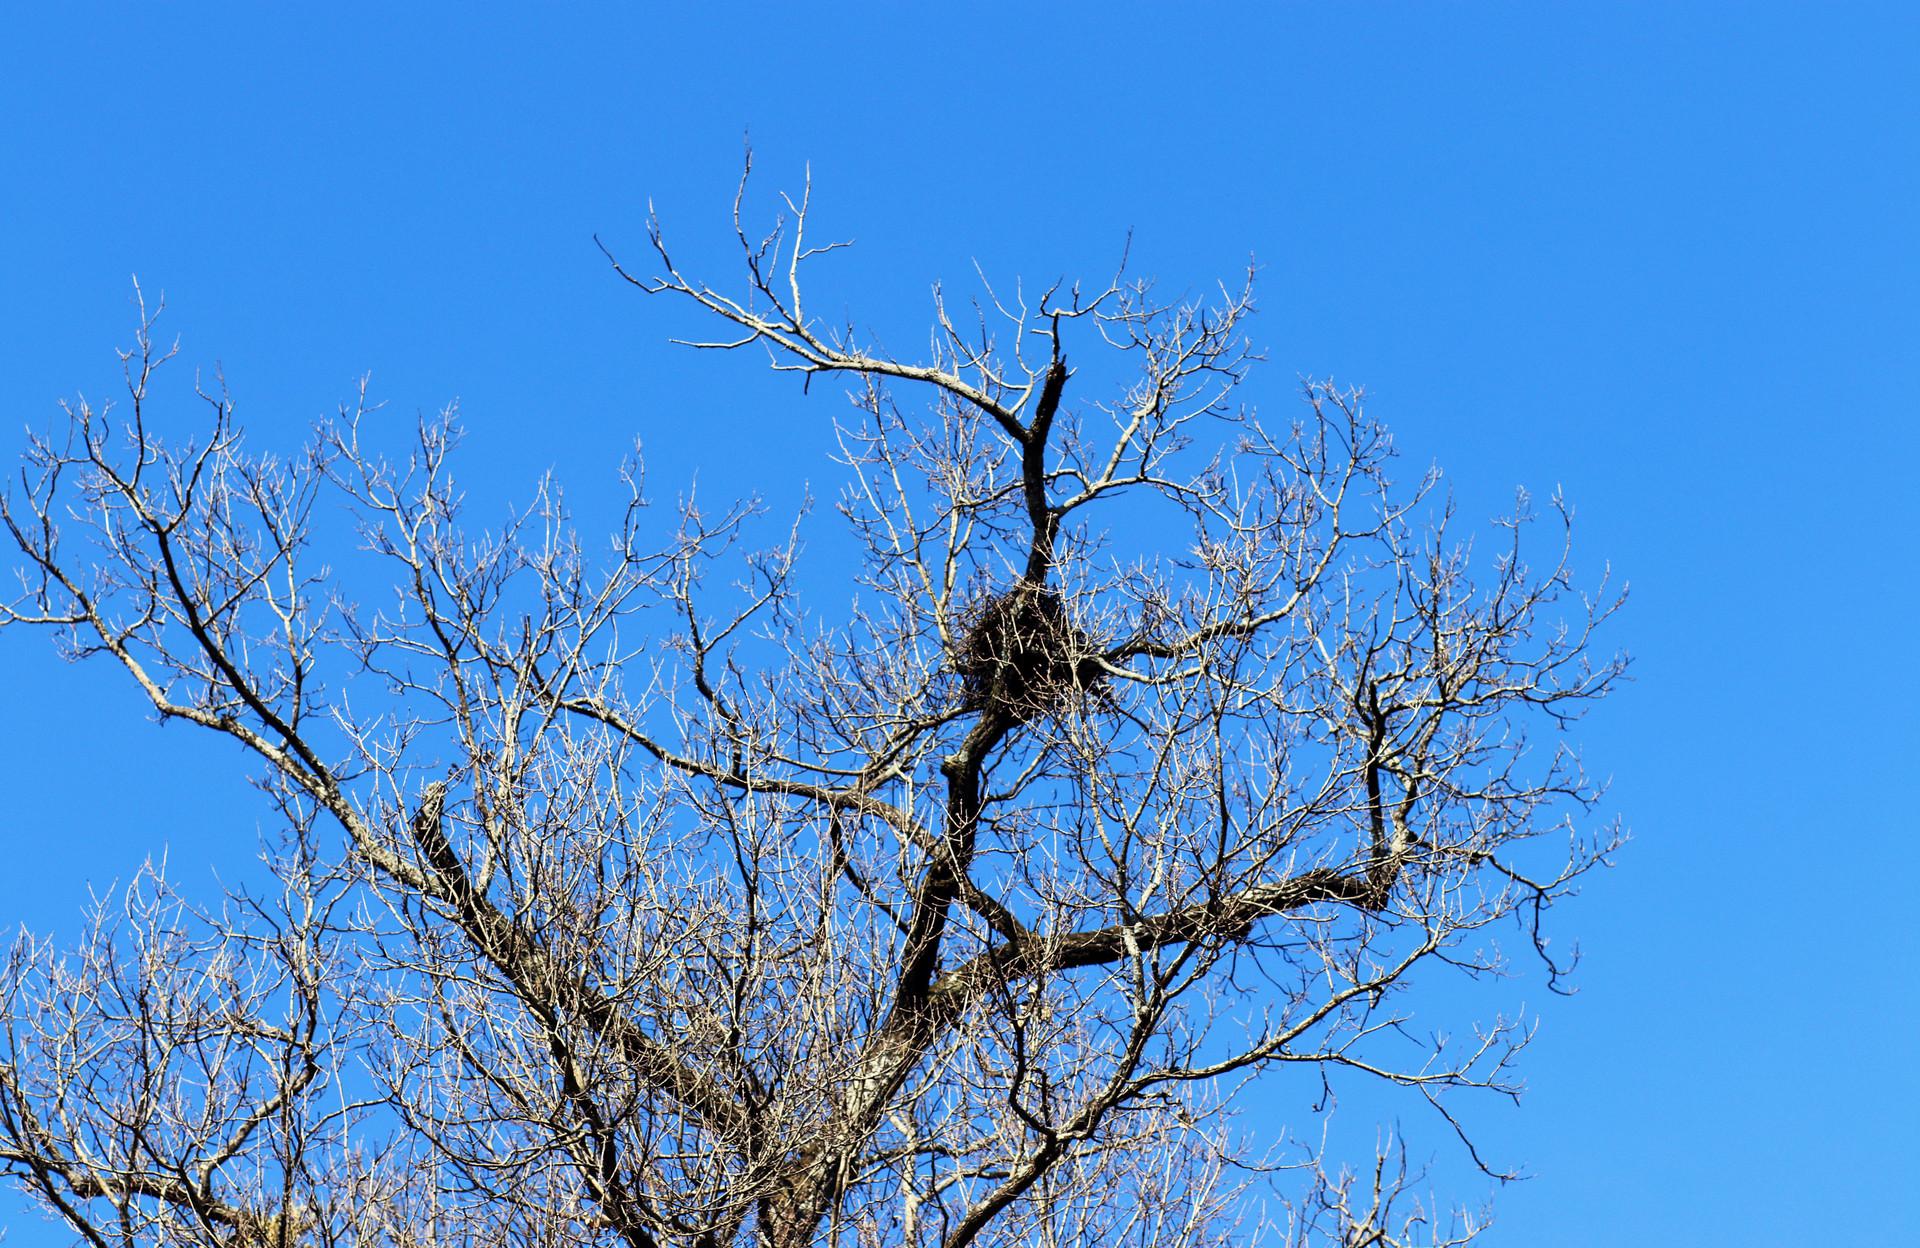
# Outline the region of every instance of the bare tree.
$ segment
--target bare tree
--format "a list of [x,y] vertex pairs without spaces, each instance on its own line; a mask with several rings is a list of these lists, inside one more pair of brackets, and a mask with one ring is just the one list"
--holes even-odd
[[[1465,1242],[1479,1222],[1438,1226],[1394,1143],[1358,1175],[1227,1118],[1236,1088],[1279,1066],[1384,1082],[1468,1140],[1453,1093],[1511,1093],[1530,1022],[1501,1015],[1454,1042],[1409,1027],[1415,978],[1501,974],[1500,926],[1560,977],[1542,917],[1617,841],[1583,820],[1595,794],[1561,733],[1624,669],[1591,645],[1619,596],[1575,588],[1558,498],[1541,524],[1523,499],[1487,554],[1458,537],[1433,473],[1397,485],[1391,441],[1353,393],[1316,381],[1278,428],[1242,404],[1250,284],[1191,302],[1130,279],[952,304],[936,292],[932,346],[913,362],[814,317],[802,281],[819,257],[803,195],[764,238],[736,223],[745,280],[725,290],[684,274],[653,225],[653,276],[619,275],[720,325],[699,348],[764,350],[776,369],[844,383],[853,403],[831,427],[848,482],[837,507],[862,552],[852,584],[809,572],[797,527],[768,530],[751,503],[652,524],[635,464],[610,544],[583,545],[551,482],[502,527],[465,528],[450,415],[420,423],[410,451],[390,461],[363,395],[290,462],[247,453],[225,391],[207,388],[205,434],[178,444],[154,432],[152,381],[170,355],[143,311],[121,414],[77,404],[59,437],[35,439],[3,513],[26,573],[4,623],[52,631],[69,657],[118,664],[164,720],[183,720],[243,746],[287,830],[265,887],[195,911],[153,872],[104,909],[77,953],[24,940],[6,967],[0,1167],[89,1243],[348,1244],[1200,1244],[1259,1236],[1245,1189],[1271,1168],[1304,1176],[1282,1237],[1355,1245]],[[343,514],[357,526],[358,560],[325,532]]]

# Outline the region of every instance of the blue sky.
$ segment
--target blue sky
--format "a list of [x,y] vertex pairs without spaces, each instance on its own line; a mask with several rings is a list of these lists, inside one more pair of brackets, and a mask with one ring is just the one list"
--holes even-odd
[[[663,493],[698,475],[703,494],[832,488],[823,406],[735,361],[674,352],[663,341],[689,324],[613,280],[591,237],[637,253],[649,197],[692,254],[717,256],[746,131],[771,190],[812,169],[820,228],[856,239],[829,296],[904,347],[922,330],[935,279],[1107,274],[1130,230],[1134,267],[1179,290],[1262,264],[1258,399],[1279,410],[1300,374],[1364,384],[1412,463],[1446,467],[1468,520],[1492,516],[1520,485],[1573,498],[1584,567],[1610,566],[1634,587],[1614,640],[1636,655],[1636,681],[1580,732],[1636,841],[1559,921],[1587,955],[1571,1001],[1524,977],[1506,992],[1543,1012],[1522,1108],[1484,1107],[1484,1131],[1536,1177],[1500,1191],[1497,1245],[1893,1243],[1912,1230],[1916,1042],[1913,773],[1920,695],[1912,660],[1920,311],[1920,21],[1907,5],[1069,5],[1043,6],[325,6],[15,7],[0,49],[0,408],[12,432],[50,423],[62,396],[110,394],[133,322],[129,277],[165,294],[188,361],[222,367],[259,439],[290,442],[371,372],[375,391],[404,412],[459,401],[471,434],[465,476],[475,497],[508,501],[551,465],[588,506],[636,434]],[[0,638],[0,922],[71,931],[86,897],[164,844],[176,869],[205,872],[250,852],[261,813],[222,747],[149,724],[111,673],[61,667],[35,638]],[[0,1194],[10,1246],[61,1243]]]

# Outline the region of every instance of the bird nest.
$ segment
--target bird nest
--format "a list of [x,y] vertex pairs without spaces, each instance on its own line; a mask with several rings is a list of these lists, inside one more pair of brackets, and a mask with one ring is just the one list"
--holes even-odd
[[1010,591],[988,598],[973,614],[959,646],[955,666],[962,677],[967,705],[978,708],[998,705],[1022,723],[1055,710],[1071,697],[1093,690],[1106,680],[1099,649],[1088,635],[1071,622],[1057,593],[1023,584]]

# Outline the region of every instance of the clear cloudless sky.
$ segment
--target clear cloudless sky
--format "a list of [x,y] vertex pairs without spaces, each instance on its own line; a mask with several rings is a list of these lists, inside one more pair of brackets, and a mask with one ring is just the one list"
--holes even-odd
[[[1300,374],[1364,383],[1412,465],[1442,464],[1470,521],[1484,522],[1522,485],[1576,502],[1582,567],[1630,580],[1633,600],[1611,639],[1636,655],[1635,680],[1578,735],[1635,841],[1557,920],[1586,952],[1575,998],[1552,998],[1528,968],[1497,995],[1542,1014],[1520,1108],[1486,1102],[1473,1115],[1498,1155],[1535,1176],[1500,1190],[1494,1245],[1916,1243],[1916,746],[1915,394],[1920,394],[1920,10],[1909,4],[1714,4],[220,5],[11,5],[0,33],[0,411],[14,444],[73,394],[108,397],[133,323],[130,277],[164,294],[189,366],[222,366],[257,441],[288,445],[371,372],[375,392],[403,414],[461,402],[471,496],[504,505],[549,466],[577,489],[585,522],[632,437],[645,438],[656,491],[833,493],[826,428],[838,404],[763,375],[754,360],[696,356],[664,345],[692,323],[616,282],[590,239],[639,255],[649,197],[704,271],[725,277],[725,213],[749,130],[767,191],[812,172],[819,229],[856,239],[820,297],[908,351],[923,337],[930,284],[989,274],[1105,277],[1130,230],[1134,268],[1196,291],[1258,258],[1267,363],[1252,392],[1282,413]],[[0,638],[0,923],[71,934],[88,897],[161,848],[185,878],[239,869],[265,820],[229,750],[180,728],[156,729],[113,673],[58,664],[41,637]],[[65,1242],[10,1194],[0,1194],[9,1248]],[[1405,1122],[1445,1166],[1451,1139],[1408,1104]],[[1301,1098],[1266,1092],[1249,1110],[1284,1123]]]

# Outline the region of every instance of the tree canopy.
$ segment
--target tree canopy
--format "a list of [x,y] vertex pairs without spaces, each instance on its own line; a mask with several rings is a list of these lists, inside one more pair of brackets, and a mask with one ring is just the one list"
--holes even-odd
[[[4,626],[47,630],[69,657],[119,666],[155,713],[238,743],[285,831],[268,849],[275,885],[192,906],[155,870],[106,907],[78,950],[23,940],[0,979],[0,1169],[91,1243],[716,1245],[1231,1242],[1251,1232],[1247,1186],[1281,1169],[1288,1237],[1346,1244],[1464,1241],[1477,1227],[1422,1200],[1397,1145],[1355,1172],[1312,1147],[1311,1129],[1242,1132],[1230,1118],[1236,1088],[1283,1066],[1346,1071],[1393,1086],[1469,1139],[1459,1093],[1512,1091],[1531,1024],[1509,1012],[1456,1039],[1413,1026],[1410,986],[1434,977],[1503,974],[1510,946],[1559,983],[1546,912],[1619,843],[1566,731],[1625,671],[1594,639],[1620,595],[1574,579],[1568,510],[1557,497],[1464,537],[1436,472],[1408,474],[1357,391],[1314,380],[1277,422],[1247,402],[1252,275],[1207,300],[1165,296],[1144,279],[937,294],[927,351],[901,356],[811,311],[808,276],[839,244],[816,242],[803,193],[764,234],[748,225],[733,211],[743,272],[716,286],[677,265],[656,222],[647,263],[609,251],[619,277],[700,317],[699,349],[758,352],[807,392],[842,387],[852,402],[819,421],[845,477],[833,511],[860,551],[851,573],[809,556],[806,524],[687,500],[662,524],[630,462],[626,508],[586,539],[551,481],[503,525],[470,519],[450,415],[400,432],[362,396],[289,460],[249,452],[231,397],[210,386],[198,437],[163,438],[152,385],[173,353],[143,315],[118,411],[76,403],[59,435],[35,439],[3,512],[26,578]],[[358,542],[326,536],[347,515]]]

